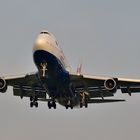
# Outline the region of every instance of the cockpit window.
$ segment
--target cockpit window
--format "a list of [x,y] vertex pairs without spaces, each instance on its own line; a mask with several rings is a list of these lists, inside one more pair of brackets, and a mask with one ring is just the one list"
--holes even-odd
[[39,34],[50,34],[48,32],[44,31]]

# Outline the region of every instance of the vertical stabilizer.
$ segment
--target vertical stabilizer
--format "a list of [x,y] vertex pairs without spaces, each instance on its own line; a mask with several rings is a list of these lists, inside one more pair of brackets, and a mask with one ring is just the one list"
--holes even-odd
[[82,63],[80,63],[77,68],[77,71],[76,71],[78,75],[81,75],[82,67]]

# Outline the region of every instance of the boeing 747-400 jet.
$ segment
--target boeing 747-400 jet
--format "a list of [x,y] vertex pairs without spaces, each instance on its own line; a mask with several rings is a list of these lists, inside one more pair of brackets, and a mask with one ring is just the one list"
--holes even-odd
[[87,108],[89,103],[100,103],[115,102],[124,101],[126,100],[110,99],[105,98],[108,97],[114,96],[118,89],[123,93],[128,93],[131,97],[131,93],[140,92],[140,80],[132,79],[128,79],[112,77],[103,77],[93,76],[81,74],[81,65],[78,67],[77,72],[73,73],[70,68],[64,55],[62,50],[59,47],[57,42],[55,38],[51,33],[44,29],[38,36],[34,44],[33,49],[33,59],[36,66],[38,70],[36,73],[28,74],[20,76],[6,77],[0,77],[0,92],[5,93],[8,86],[13,86],[13,92],[15,96],[20,96],[21,98],[26,97],[30,97],[30,107],[38,107],[38,101],[42,101],[47,102],[49,109],[53,108],[56,109],[56,102],[63,106],[67,109],[69,108],[73,109],[73,107],[81,107],[79,108],[85,107]]

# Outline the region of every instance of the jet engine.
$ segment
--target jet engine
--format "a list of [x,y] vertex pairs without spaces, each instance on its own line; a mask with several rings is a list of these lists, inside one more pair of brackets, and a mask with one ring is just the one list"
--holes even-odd
[[115,93],[117,89],[117,85],[115,79],[107,79],[104,83],[104,85],[105,89],[106,89],[111,92]]
[[0,78],[0,92],[5,93],[7,89],[7,84],[5,80],[6,79]]

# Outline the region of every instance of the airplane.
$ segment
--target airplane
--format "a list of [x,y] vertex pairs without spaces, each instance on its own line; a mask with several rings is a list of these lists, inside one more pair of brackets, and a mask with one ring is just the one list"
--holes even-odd
[[122,93],[128,93],[131,97],[131,93],[136,93],[140,92],[140,80],[136,79],[131,79],[111,77],[103,77],[87,75],[81,73],[82,64],[77,67],[77,72],[73,72],[70,67],[62,50],[59,46],[57,41],[53,34],[46,30],[40,31],[40,33],[34,43],[33,48],[33,59],[38,71],[34,73],[24,74],[26,75],[0,77],[0,92],[5,93],[10,85],[13,87],[13,92],[14,96],[18,96],[22,98],[27,96],[30,100],[30,107],[38,107],[38,101],[42,101],[47,102],[49,110],[50,108],[56,109],[56,105],[57,103],[63,106],[67,109],[69,108],[72,109],[77,107],[81,108],[85,107],[86,109],[90,103],[103,103],[120,102],[126,100],[118,99],[108,99],[105,97],[113,97],[118,90],[121,90]]

